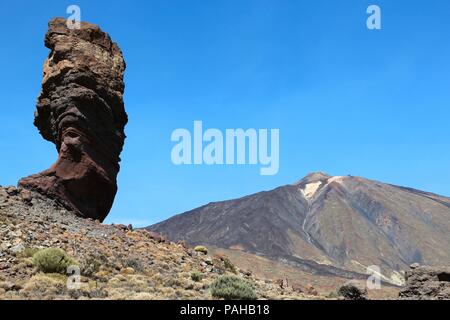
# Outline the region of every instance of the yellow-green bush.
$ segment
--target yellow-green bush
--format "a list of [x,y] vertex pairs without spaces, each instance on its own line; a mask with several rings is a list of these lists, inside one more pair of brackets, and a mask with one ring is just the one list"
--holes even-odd
[[57,273],[66,274],[68,267],[72,265],[77,265],[77,262],[67,255],[65,251],[61,249],[57,248],[48,248],[46,249],[40,250],[33,255],[33,263],[36,268],[40,271],[47,273]]
[[206,255],[208,252],[207,248],[204,246],[196,246],[194,249],[194,251],[202,253]]
[[251,283],[245,280],[235,276],[221,276],[214,281],[211,286],[211,293],[213,297],[226,299],[227,300],[254,300],[258,298],[255,292]]

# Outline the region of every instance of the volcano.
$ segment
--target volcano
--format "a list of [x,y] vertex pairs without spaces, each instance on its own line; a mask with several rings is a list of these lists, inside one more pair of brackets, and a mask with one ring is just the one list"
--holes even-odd
[[403,280],[402,271],[408,269],[409,264],[416,263],[431,265],[450,265],[450,198],[431,193],[352,176],[332,176],[320,172],[310,174],[296,183],[233,200],[211,203],[146,228],[160,233],[175,241],[182,240],[191,245],[199,244],[256,255],[299,268],[312,274],[336,276],[350,278],[364,278],[368,268],[377,267],[384,281],[401,286]]

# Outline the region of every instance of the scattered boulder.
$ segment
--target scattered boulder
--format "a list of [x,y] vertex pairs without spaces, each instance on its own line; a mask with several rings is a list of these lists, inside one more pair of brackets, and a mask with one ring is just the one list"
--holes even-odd
[[66,24],[66,20],[61,17],[49,21],[49,28],[45,38],[45,44],[51,51],[44,65],[44,74],[41,93],[38,99],[34,123],[43,138],[54,143],[59,154],[56,163],[43,172],[21,179],[18,184],[23,188],[34,191],[55,200],[80,217],[103,221],[111,209],[117,190],[116,178],[119,171],[120,154],[122,150],[125,138],[124,128],[128,120],[124,107],[123,97],[124,89],[123,75],[126,68],[122,53],[116,43],[112,42],[111,38],[97,26],[89,23],[81,23],[80,29],[69,29]]
[[297,293],[305,293],[306,290],[305,289],[302,285],[295,283],[292,286],[292,290]]
[[25,189],[21,189],[20,191],[20,195],[23,202],[31,206],[32,206],[32,196],[30,191]]
[[112,224],[112,226],[120,230],[125,231],[133,231],[133,229],[132,225],[127,225],[129,226],[122,224]]
[[305,288],[306,289],[306,293],[309,295],[316,296],[320,295],[319,294],[315,288],[315,287],[310,284],[307,284]]
[[282,289],[288,289],[289,287],[289,282],[287,278],[283,278],[285,279],[278,279],[275,281],[278,286]]
[[242,274],[247,277],[251,277],[253,273],[251,272],[253,271],[246,269],[248,270],[242,270]]
[[183,240],[178,240],[176,243],[180,246],[184,248],[188,248],[188,247],[185,241]]
[[19,195],[20,191],[20,190],[12,186],[10,186],[5,188],[5,192],[6,192],[8,196],[12,196],[13,197]]
[[120,274],[125,275],[131,275],[135,274],[135,270],[133,268],[129,267],[125,267],[120,270]]
[[411,269],[405,272],[405,281],[406,279],[405,287],[400,291],[399,296],[403,299],[426,300],[445,300],[450,299],[450,267],[434,267],[413,265]]
[[416,269],[421,266],[420,265],[419,263],[418,263],[414,263],[410,265],[410,269]]
[[358,281],[353,280],[349,281],[344,284],[339,288],[337,293],[345,299],[348,300],[368,300],[368,294],[366,286],[360,282]]
[[15,254],[17,254],[23,251],[24,249],[25,251],[25,247],[22,243],[18,243],[20,244],[15,245],[10,248],[10,251]]
[[165,238],[165,237],[158,233],[153,231],[146,231],[149,237],[150,238],[159,243],[164,243],[169,241]]
[[305,285],[307,286],[302,286],[301,284],[295,283],[293,284],[292,285],[292,290],[297,293],[308,294],[306,295],[314,296],[318,296],[319,294],[315,287],[310,284]]
[[15,285],[14,283],[6,281],[2,282],[0,282],[0,289],[4,289],[6,291],[13,290]]

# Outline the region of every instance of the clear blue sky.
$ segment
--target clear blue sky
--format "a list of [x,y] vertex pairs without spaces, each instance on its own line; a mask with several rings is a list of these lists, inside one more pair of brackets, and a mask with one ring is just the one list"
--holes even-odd
[[[1,76],[0,81],[1,119],[0,132],[0,185],[15,185],[21,177],[47,169],[57,157],[55,147],[42,139],[32,124],[36,98],[39,94],[43,63],[48,53],[43,44],[48,19],[64,15],[68,4],[78,4],[82,10],[82,19],[100,25],[123,49],[127,63],[125,99],[129,120],[117,198],[107,222],[130,222],[140,226],[150,224],[209,202],[234,198],[293,182],[312,171],[324,171],[334,175],[357,175],[450,196],[450,0],[408,1],[355,0],[337,1],[238,0],[52,1],[0,1]],[[277,176],[259,176],[259,166],[174,166],[170,159],[172,131],[177,128],[191,128],[194,120],[202,120],[207,128],[280,128],[280,170]],[[382,31],[369,31],[366,27],[366,9],[369,4],[378,4],[382,10]]]

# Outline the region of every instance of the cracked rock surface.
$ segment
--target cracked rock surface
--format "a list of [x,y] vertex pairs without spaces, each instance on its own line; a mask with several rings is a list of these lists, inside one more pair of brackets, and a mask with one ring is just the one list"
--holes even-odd
[[52,199],[56,199],[69,210],[82,217],[96,219],[103,221],[111,209],[117,190],[116,178],[119,171],[120,154],[124,145],[125,135],[124,130],[127,120],[123,99],[124,89],[123,75],[126,67],[121,50],[111,38],[97,26],[89,23],[81,23],[81,28],[72,30],[67,28],[65,19],[57,18],[50,21],[48,31],[45,37],[45,44],[50,50],[49,58],[45,61],[41,95],[38,98],[34,123],[43,138],[54,143],[58,152],[58,159],[50,168],[40,173],[22,179],[18,184],[23,188],[38,192]]

